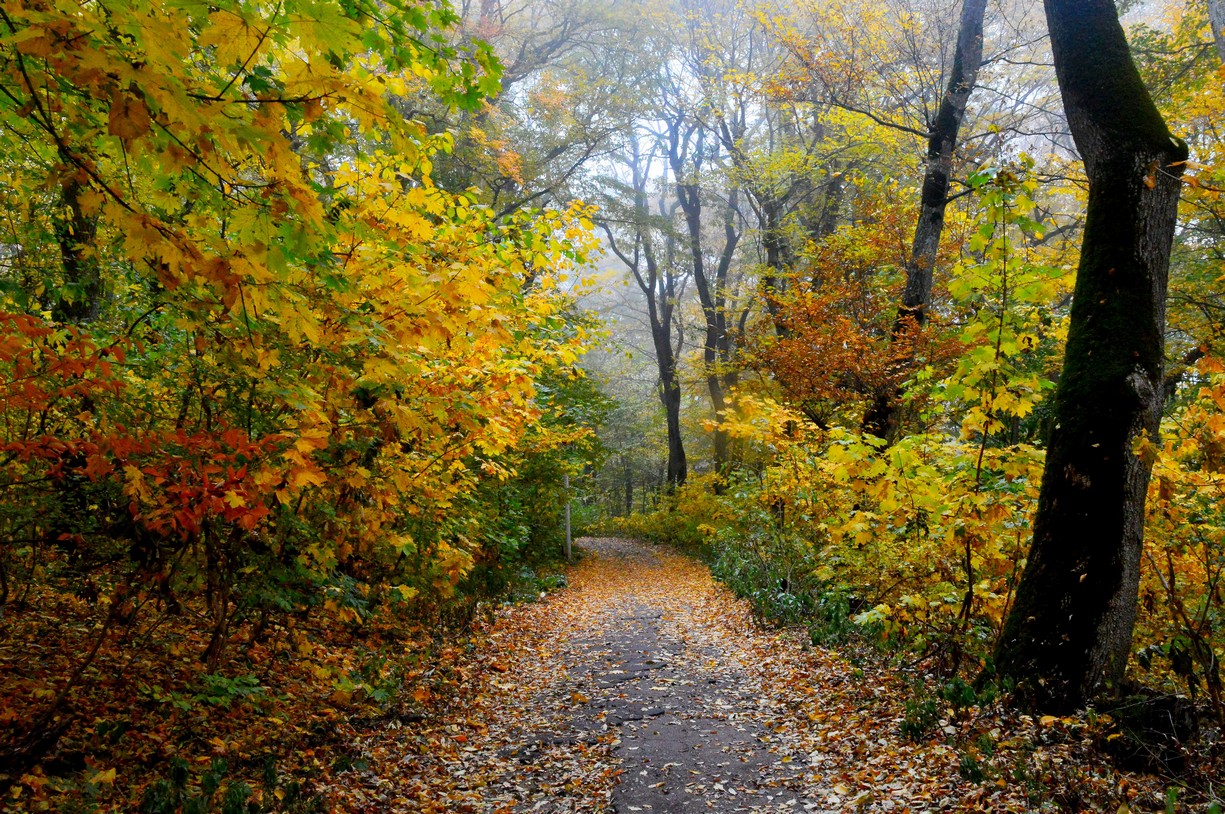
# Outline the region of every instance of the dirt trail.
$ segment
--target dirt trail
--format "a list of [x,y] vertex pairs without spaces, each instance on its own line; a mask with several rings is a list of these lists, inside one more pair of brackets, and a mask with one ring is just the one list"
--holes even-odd
[[605,598],[595,630],[573,640],[578,663],[569,668],[577,694],[587,699],[574,713],[570,726],[584,732],[616,731],[612,753],[623,771],[611,794],[612,811],[747,811],[795,799],[800,764],[758,719],[740,711],[758,709],[764,695],[738,661],[722,627],[709,620],[703,602],[711,597],[705,573],[674,563],[671,574],[681,579],[666,579],[659,554],[635,544],[614,539],[590,542],[593,553],[604,561],[600,567],[613,572],[604,578],[621,588]]
[[486,644],[463,659],[461,695],[449,709],[425,721],[375,729],[355,746],[359,765],[334,792],[336,808],[351,811],[460,812],[800,812],[1006,810],[1000,790],[966,785],[957,776],[957,751],[941,743],[913,746],[897,737],[900,688],[869,679],[835,654],[803,647],[795,638],[756,629],[744,604],[714,583],[706,568],[686,558],[624,539],[580,540],[588,556],[570,575],[570,587],[538,603],[509,610],[492,629]]

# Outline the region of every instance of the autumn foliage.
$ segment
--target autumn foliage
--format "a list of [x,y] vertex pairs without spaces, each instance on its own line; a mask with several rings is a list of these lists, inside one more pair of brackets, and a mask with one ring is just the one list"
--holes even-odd
[[[207,5],[152,0],[107,6],[54,0],[5,6],[0,91],[6,206],[0,279],[0,464],[0,593],[6,644],[0,695],[0,759],[12,784],[60,741],[124,713],[105,705],[145,685],[155,707],[212,681],[223,699],[243,697],[243,667],[309,658],[334,624],[356,629],[385,609],[407,618],[434,619],[468,573],[528,540],[523,534],[502,537],[497,512],[472,496],[514,484],[518,464],[587,435],[582,423],[562,418],[563,402],[540,391],[570,388],[586,332],[555,283],[588,249],[586,210],[520,212],[498,219],[469,192],[441,189],[431,181],[432,164],[453,138],[424,124],[424,114],[474,107],[497,84],[498,68],[486,47],[450,45],[451,11],[412,3],[236,2]],[[371,681],[342,669],[335,676],[346,696]],[[31,775],[24,787],[40,796],[46,783]],[[142,781],[130,777],[124,794],[139,796]]]
[[895,311],[902,278],[897,270],[902,266],[906,209],[888,206],[876,196],[865,196],[858,206],[859,223],[808,247],[781,289],[764,293],[771,301],[772,319],[757,322],[749,339],[750,365],[768,373],[783,388],[788,400],[818,425],[827,426],[836,418],[853,424],[877,392],[900,387],[920,368],[945,369],[959,346],[939,325],[923,332],[911,318],[895,326]]
[[[0,810],[309,811],[361,796],[326,785],[364,760],[357,739],[420,723],[414,755],[461,756],[454,697],[492,715],[504,698],[476,696],[472,685],[518,668],[476,641],[494,597],[538,598],[557,586],[563,505],[599,478],[623,534],[679,544],[709,556],[715,575],[750,602],[759,622],[803,625],[816,645],[856,642],[960,691],[958,713],[1009,693],[990,663],[1029,551],[1068,323],[1085,198],[1041,32],[1019,7],[997,9],[952,163],[922,325],[902,307],[933,122],[952,55],[955,10],[848,2],[628,4],[545,2],[447,4],[409,0],[10,0],[0,17]],[[1173,129],[1191,145],[1171,273],[1164,424],[1132,451],[1153,464],[1131,680],[1225,721],[1225,368],[1222,363],[1223,86],[1201,3],[1169,3],[1168,18],[1132,31],[1137,61]],[[603,381],[582,372],[583,354],[605,337],[576,280],[600,253],[593,222],[658,284],[599,292],[626,333]],[[544,673],[550,622],[494,635]],[[941,718],[902,701],[899,737],[920,742]],[[883,398],[893,410],[886,439],[867,432],[865,416]],[[1054,718],[1026,731],[1094,729]],[[969,716],[949,723],[968,752]],[[616,406],[619,424],[597,441],[596,429]],[[633,337],[640,306],[655,333]],[[820,655],[826,681],[844,662]],[[601,212],[577,199],[578,189],[604,202]],[[620,463],[600,469],[605,442]]]

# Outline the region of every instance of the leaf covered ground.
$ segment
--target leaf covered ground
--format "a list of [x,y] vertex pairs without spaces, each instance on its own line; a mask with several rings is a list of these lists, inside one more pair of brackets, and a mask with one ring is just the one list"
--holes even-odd
[[373,725],[355,735],[353,767],[333,776],[325,792],[335,807],[349,811],[457,812],[586,811],[1165,811],[1168,783],[1152,777],[1122,773],[1109,765],[1098,750],[1103,726],[1076,719],[1032,718],[923,693],[922,675],[884,666],[879,658],[813,647],[794,632],[764,630],[755,624],[747,605],[712,580],[707,568],[678,555],[621,539],[590,539],[583,562],[572,570],[569,587],[534,604],[507,609],[468,652],[454,654],[463,672],[455,695],[436,702],[424,720]]

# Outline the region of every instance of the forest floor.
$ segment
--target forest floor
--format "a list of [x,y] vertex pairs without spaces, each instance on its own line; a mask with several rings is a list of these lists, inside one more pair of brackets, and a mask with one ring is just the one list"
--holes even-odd
[[[605,538],[580,540],[586,556],[570,573],[569,587],[532,604],[510,607],[464,659],[466,680],[453,698],[423,721],[370,728],[355,739],[356,767],[336,776],[327,792],[334,808],[352,811],[473,812],[772,812],[1165,810],[1166,785],[1152,777],[1123,774],[1101,762],[1090,727],[1078,720],[1007,715],[1000,709],[915,707],[915,678],[873,660],[810,646],[798,632],[764,630],[754,623],[747,605],[714,582],[708,570],[691,559],[631,541]],[[917,740],[902,736],[903,722],[923,730]]]

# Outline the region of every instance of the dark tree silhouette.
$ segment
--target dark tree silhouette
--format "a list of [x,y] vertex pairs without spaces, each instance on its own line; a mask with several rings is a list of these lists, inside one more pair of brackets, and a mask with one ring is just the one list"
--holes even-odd
[[1057,713],[1071,710],[1122,679],[1130,649],[1137,603],[1145,499],[1152,461],[1135,449],[1146,436],[1156,441],[1162,404],[1164,319],[1169,260],[1186,145],[1172,137],[1135,69],[1113,0],[1046,0],[1045,6],[1059,84],[1069,124],[1089,179],[1088,209],[1064,366],[1056,391],[1054,422],[1034,527],[1032,549],[994,656],[998,672],[1016,681],[1022,706]]
[[[925,171],[920,196],[920,209],[913,238],[911,254],[906,266],[906,283],[893,330],[894,339],[903,336],[925,323],[931,300],[935,265],[944,224],[955,152],[968,101],[983,58],[983,29],[987,0],[964,0],[960,19],[956,47],[946,89],[933,121],[929,124]],[[899,393],[897,386],[889,385],[877,392],[863,419],[863,430],[883,439],[892,439],[896,432]],[[908,359],[898,359],[898,365],[908,365]]]

